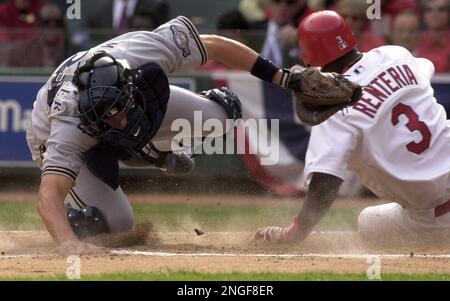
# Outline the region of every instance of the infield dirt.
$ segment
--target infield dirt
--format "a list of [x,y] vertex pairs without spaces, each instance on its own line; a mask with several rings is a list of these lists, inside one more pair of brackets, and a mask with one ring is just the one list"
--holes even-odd
[[[337,232],[315,233],[302,244],[273,246],[250,243],[251,233],[207,233],[199,237],[194,233],[158,233],[162,240],[156,245],[135,247],[131,249],[113,249],[113,253],[81,256],[81,265],[82,273],[88,275],[134,272],[156,273],[172,271],[182,271],[212,273],[248,272],[281,273],[327,272],[344,274],[349,273],[365,273],[371,263],[372,254],[381,255],[382,273],[450,274],[450,256],[441,256],[450,253],[450,248],[425,247],[420,249],[372,250],[365,249],[357,244],[357,234],[352,232]],[[0,258],[0,277],[29,277],[50,276],[65,274],[68,267],[67,257],[52,254],[53,243],[45,232],[28,232],[1,232],[0,237],[2,254]]]
[[[85,275],[93,275],[134,272],[157,273],[172,271],[179,271],[212,273],[251,272],[299,274],[309,272],[323,272],[343,274],[365,274],[372,261],[367,261],[374,256],[380,256],[382,273],[417,274],[450,274],[450,244],[433,245],[427,244],[420,247],[397,247],[393,248],[367,247],[360,240],[357,232],[315,232],[303,243],[277,246],[251,242],[253,233],[243,232],[207,232],[202,235],[197,235],[193,227],[191,232],[155,232],[151,228],[141,232],[130,241],[126,241],[104,254],[81,256],[81,272]],[[34,277],[64,275],[69,265],[66,257],[53,254],[54,245],[49,235],[43,231],[2,231],[0,235],[0,277]],[[209,197],[171,197],[161,196],[155,197],[158,201],[173,202],[188,201],[207,202]],[[154,197],[131,196],[134,201],[152,202]],[[16,200],[31,200],[29,195],[15,195]],[[338,206],[351,206],[360,202],[343,202]],[[247,203],[255,200],[241,197],[239,201]],[[279,206],[295,200],[279,202]],[[228,198],[220,201],[226,202]]]

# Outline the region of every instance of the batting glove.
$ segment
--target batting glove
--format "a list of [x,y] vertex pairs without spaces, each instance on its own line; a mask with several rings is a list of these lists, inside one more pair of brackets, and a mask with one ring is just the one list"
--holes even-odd
[[270,242],[287,243],[298,242],[304,240],[308,235],[310,231],[306,231],[301,225],[298,216],[295,216],[291,225],[285,228],[277,227],[269,227],[260,229],[256,232],[254,237],[254,241],[258,241],[262,240]]

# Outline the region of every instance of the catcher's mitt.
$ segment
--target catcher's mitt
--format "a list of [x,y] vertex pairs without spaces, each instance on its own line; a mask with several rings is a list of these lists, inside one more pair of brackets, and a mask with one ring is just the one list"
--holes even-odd
[[337,73],[325,73],[316,68],[307,68],[302,71],[297,71],[294,66],[291,70],[285,80],[287,88],[293,90],[297,116],[305,123],[312,126],[317,125],[321,123],[337,112],[356,103],[362,95],[362,87],[356,83],[350,81],[343,76]]

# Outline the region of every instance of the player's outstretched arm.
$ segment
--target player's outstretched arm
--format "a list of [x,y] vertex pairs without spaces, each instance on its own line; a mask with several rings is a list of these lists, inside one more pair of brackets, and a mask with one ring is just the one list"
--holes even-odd
[[304,204],[298,216],[304,228],[311,230],[323,217],[336,199],[339,189],[343,181],[339,178],[330,174],[320,173],[313,173]]
[[100,248],[80,242],[72,230],[68,221],[66,209],[64,203],[64,201],[73,183],[71,179],[62,175],[52,174],[45,174],[42,178],[40,186],[37,208],[40,215],[48,231],[54,240],[58,245],[57,252],[64,254],[71,254],[94,253],[100,251]]
[[249,72],[253,75],[265,81],[293,91],[296,108],[296,114],[303,122],[311,126],[319,124],[324,121],[337,112],[356,103],[360,98],[362,94],[362,89],[359,85],[336,73],[326,73],[322,72],[316,68],[299,68],[295,66],[289,70],[281,68],[240,42],[216,35],[201,35],[201,39],[207,50],[209,59],[218,61],[232,68]]
[[[237,70],[252,72],[255,76],[262,77],[255,73],[255,65],[259,59],[261,65],[262,63],[259,54],[247,46],[237,41],[218,35],[201,35],[200,37],[208,53],[208,58],[222,63],[225,65]],[[283,70],[276,66],[272,66],[272,70],[265,70],[268,74],[265,78],[261,78],[276,85],[280,85],[283,74]],[[270,68],[268,65],[266,68]],[[260,70],[256,70],[257,73]]]
[[277,227],[268,227],[257,231],[254,238],[256,240],[263,240],[275,242],[295,242],[304,240],[309,234],[313,228],[323,217],[329,209],[336,198],[339,189],[342,182],[340,178],[328,174],[318,173],[314,173],[312,177],[311,181],[304,205],[297,216],[295,216],[291,225],[285,228]]

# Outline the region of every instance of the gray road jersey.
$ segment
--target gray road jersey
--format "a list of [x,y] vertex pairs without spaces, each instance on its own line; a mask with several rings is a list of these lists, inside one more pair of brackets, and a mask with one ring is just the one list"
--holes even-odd
[[[27,131],[27,138],[33,159],[43,171],[43,174],[54,173],[67,176],[75,180],[83,163],[83,153],[96,144],[96,140],[81,132],[77,127],[79,120],[77,116],[78,96],[76,87],[72,84],[71,79],[76,69],[94,54],[99,51],[105,51],[118,59],[127,59],[130,68],[137,68],[148,63],[156,63],[160,65],[166,74],[176,71],[189,70],[200,66],[207,62],[207,52],[194,25],[186,18],[180,16],[160,26],[152,32],[142,31],[127,33],[106,42],[85,52],[80,52],[63,62],[40,90],[34,103],[29,127]],[[45,154],[41,151],[45,149]]]

